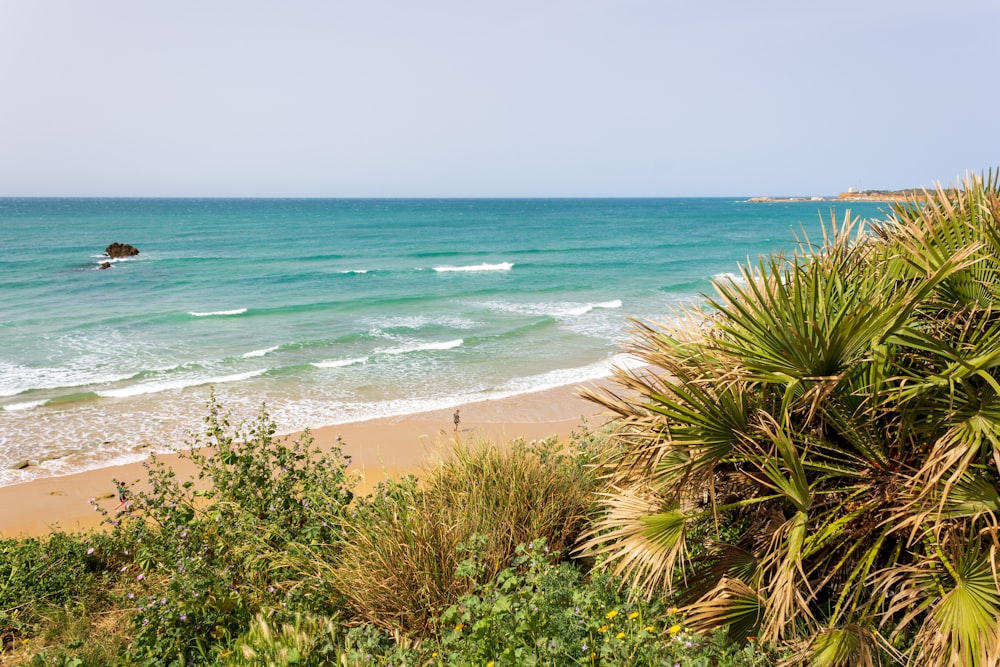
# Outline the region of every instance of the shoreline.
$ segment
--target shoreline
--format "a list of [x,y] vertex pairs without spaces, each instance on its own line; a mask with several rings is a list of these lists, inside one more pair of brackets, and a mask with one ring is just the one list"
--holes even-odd
[[[0,515],[0,538],[43,536],[60,530],[70,532],[86,531],[99,527],[102,518],[89,502],[93,497],[100,506],[113,511],[117,504],[113,479],[120,479],[133,486],[146,484],[144,464],[146,460],[107,466],[59,476],[51,476],[0,487],[0,506],[10,509]],[[333,449],[340,438],[342,452],[351,457],[348,470],[358,474],[357,493],[367,493],[380,481],[418,471],[446,450],[455,437],[453,422],[454,407],[399,416],[311,428],[314,444],[324,450]],[[457,406],[461,417],[458,436],[463,442],[482,441],[505,443],[512,439],[539,440],[554,436],[564,440],[585,421],[591,430],[596,430],[610,418],[598,405],[578,396],[580,387],[602,384],[605,380],[570,385],[497,399],[471,402]],[[193,464],[176,453],[156,454],[184,479],[194,472]],[[275,438],[293,439],[301,435],[300,431]]]

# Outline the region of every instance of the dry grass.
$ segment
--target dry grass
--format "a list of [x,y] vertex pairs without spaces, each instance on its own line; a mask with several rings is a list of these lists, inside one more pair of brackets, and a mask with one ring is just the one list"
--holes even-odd
[[591,507],[596,475],[580,458],[561,453],[555,441],[528,444],[517,441],[502,449],[488,442],[456,445],[450,458],[427,472],[422,485],[413,478],[385,486],[361,504],[350,526],[346,545],[329,575],[349,606],[361,619],[394,631],[406,632],[423,631],[440,611],[470,589],[475,581],[455,574],[456,567],[467,557],[459,547],[480,535],[477,558],[485,566],[477,577],[483,581],[508,565],[517,545],[541,538],[556,552],[561,552],[574,542]]

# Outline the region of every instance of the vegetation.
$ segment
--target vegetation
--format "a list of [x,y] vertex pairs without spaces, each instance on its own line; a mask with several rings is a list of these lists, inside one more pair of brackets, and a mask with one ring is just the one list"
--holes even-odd
[[607,564],[652,595],[677,589],[686,601],[687,622],[697,630],[724,628],[737,643],[752,637],[792,652],[791,661],[818,665],[929,664],[995,665],[1000,657],[1000,593],[997,564],[1000,462],[1000,188],[993,172],[983,178],[968,178],[961,189],[935,192],[894,206],[888,220],[869,227],[852,219],[831,220],[818,247],[805,238],[791,257],[773,255],[742,271],[742,279],[720,283],[707,311],[686,313],[675,323],[638,325],[632,351],[650,366],[617,373],[617,383],[625,389],[592,395],[622,417],[606,464],[615,490],[603,496],[604,515],[593,527],[582,551],[606,556]]
[[[582,453],[572,457],[556,450],[554,442],[531,443],[516,441],[503,450],[484,445],[455,446],[451,458],[431,470],[421,486],[413,478],[382,486],[372,498],[362,499],[345,527],[347,539],[337,558],[315,561],[328,563],[326,575],[343,597],[346,606],[359,618],[390,631],[412,634],[426,632],[443,610],[478,583],[490,581],[509,564],[519,546],[540,538],[560,554],[575,541],[583,527],[597,480]],[[476,551],[482,565],[473,576],[455,574],[469,541],[480,535]]]
[[62,665],[486,665],[768,665],[772,656],[758,646],[732,647],[720,638],[689,633],[679,612],[665,600],[643,601],[613,576],[590,570],[591,561],[567,561],[566,552],[585,529],[598,483],[594,461],[605,439],[585,431],[576,434],[570,452],[554,440],[497,447],[484,443],[464,443],[420,481],[414,478],[385,483],[370,496],[354,499],[344,457],[316,450],[308,433],[294,442],[274,437],[274,426],[263,409],[257,421],[233,427],[213,399],[206,420],[205,436],[187,444],[199,472],[195,479],[181,480],[155,458],[148,463],[148,489],[135,491],[126,513],[107,516],[108,531],[84,535],[54,535],[45,540],[7,540],[0,545],[0,630],[4,637],[4,664]]
[[339,451],[320,452],[308,432],[296,441],[279,438],[265,410],[252,423],[233,426],[213,398],[202,436],[187,444],[199,474],[183,481],[154,458],[148,465],[148,489],[135,491],[124,514],[109,515],[107,531],[0,542],[0,663],[73,667],[88,665],[614,665],[760,667],[772,665],[993,665],[1000,661],[998,534],[1000,455],[1000,185],[992,173],[897,205],[881,223],[830,220],[818,245],[804,237],[796,254],[763,257],[737,280],[717,283],[717,297],[670,323],[637,323],[631,350],[648,365],[616,373],[617,388],[590,395],[620,416],[609,433],[576,432],[569,448],[558,442],[464,443],[423,475],[385,483],[367,497],[354,497],[346,460]]

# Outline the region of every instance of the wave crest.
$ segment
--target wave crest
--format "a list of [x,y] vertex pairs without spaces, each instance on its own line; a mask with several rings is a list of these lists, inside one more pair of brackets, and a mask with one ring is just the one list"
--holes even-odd
[[247,308],[218,311],[210,311],[202,312],[190,311],[188,314],[194,317],[230,316],[243,314],[247,312]]
[[456,348],[464,344],[464,339],[456,339],[451,341],[424,343],[418,343],[411,345],[407,345],[379,350],[378,353],[385,354],[404,354],[414,352],[425,351],[446,350]]
[[244,358],[248,358],[261,357],[279,349],[280,345],[271,346],[271,347],[250,351],[240,355]]
[[511,262],[501,262],[503,263],[491,264],[485,263],[477,265],[461,266],[444,266],[432,267],[435,272],[473,272],[496,271],[509,271],[515,265]]
[[161,392],[211,384],[222,384],[232,382],[237,382],[255,377],[267,373],[267,368],[262,370],[252,371],[237,374],[207,378],[190,378],[136,385],[114,389],[100,390],[95,392],[98,396],[120,398]]
[[353,365],[366,363],[368,361],[368,357],[358,357],[358,358],[335,360],[329,360],[317,362],[312,362],[311,365],[317,368],[333,368],[344,367]]

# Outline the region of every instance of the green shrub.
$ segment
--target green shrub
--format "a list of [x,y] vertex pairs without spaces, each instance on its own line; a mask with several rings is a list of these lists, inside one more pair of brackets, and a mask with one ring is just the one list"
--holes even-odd
[[0,540],[0,634],[31,635],[38,631],[49,610],[96,597],[103,601],[106,581],[111,576],[100,552],[89,546],[93,542],[90,538],[58,532],[44,538],[8,539]]
[[[688,631],[676,607],[669,607],[661,600],[646,600],[623,590],[620,581],[598,570],[586,577],[575,564],[567,561],[557,563],[542,540],[519,546],[509,566],[487,583],[478,585],[440,616],[440,638],[436,657],[441,665],[578,665],[663,666],[668,667],[704,665],[762,666],[772,664],[769,656],[754,645],[739,649]],[[484,541],[480,538],[472,542],[471,557],[460,565],[458,574],[474,578],[484,566],[476,554]]]
[[[775,664],[774,658],[755,644],[732,648],[721,635],[702,637],[687,630],[678,610],[661,602],[630,598],[619,580],[599,571],[588,577],[575,562],[557,562],[541,540],[518,546],[511,562],[492,579],[476,584],[434,622],[427,635],[409,638],[366,624],[348,627],[328,617],[298,616],[286,622],[258,617],[221,663],[229,667],[289,664],[312,666],[432,665],[443,667],[600,665],[630,667],[765,667]],[[483,536],[476,536],[460,550],[465,557],[455,576],[472,580],[480,578],[487,566],[481,559],[488,540]]]
[[133,583],[128,596],[137,607],[131,657],[136,663],[151,665],[209,663],[246,629],[259,609],[284,603],[290,613],[298,609],[330,611],[331,592],[324,583],[290,568],[296,551],[315,545],[336,545],[342,540],[341,521],[351,497],[344,458],[337,452],[326,454],[313,447],[308,431],[295,441],[274,437],[275,427],[264,409],[253,423],[232,428],[213,396],[206,421],[206,440],[195,438],[188,455],[198,467],[197,479],[182,481],[158,459],[147,463],[149,488],[133,494],[127,515],[110,519],[115,526],[113,538],[121,547],[122,569]]

